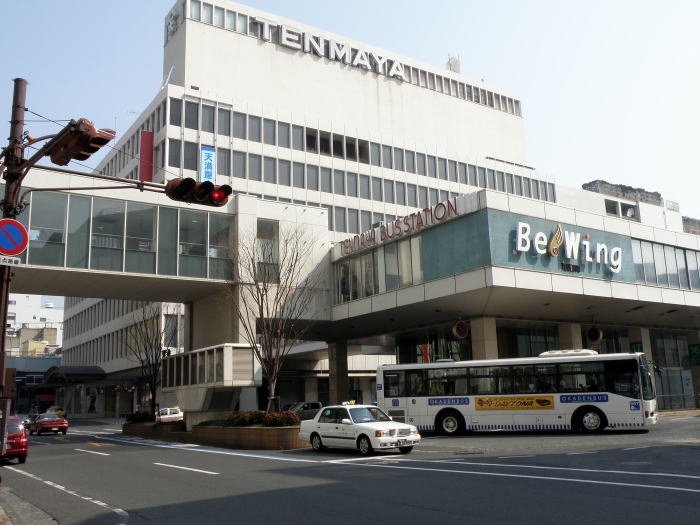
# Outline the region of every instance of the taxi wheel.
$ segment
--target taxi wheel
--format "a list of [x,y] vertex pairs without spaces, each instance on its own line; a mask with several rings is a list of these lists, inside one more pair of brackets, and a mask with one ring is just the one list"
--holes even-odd
[[407,446],[403,447],[399,447],[399,450],[401,454],[406,454],[410,453],[413,449],[413,446]]
[[27,458],[25,457],[27,456],[23,456],[18,458],[18,462],[19,464],[23,464],[26,463]]
[[361,455],[368,456],[372,454],[373,450],[372,444],[367,436],[363,435],[358,439],[358,449]]
[[311,444],[314,451],[319,452],[323,450],[325,448],[319,435],[315,433],[311,435]]

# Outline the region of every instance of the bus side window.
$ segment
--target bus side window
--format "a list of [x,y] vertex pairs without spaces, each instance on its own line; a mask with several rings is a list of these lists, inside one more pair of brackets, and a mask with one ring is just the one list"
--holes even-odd
[[427,395],[427,386],[424,377],[423,370],[406,370],[406,385],[407,389],[406,394],[408,396],[418,397]]
[[384,377],[385,398],[403,397],[405,388],[404,371],[397,371],[395,372],[385,372]]

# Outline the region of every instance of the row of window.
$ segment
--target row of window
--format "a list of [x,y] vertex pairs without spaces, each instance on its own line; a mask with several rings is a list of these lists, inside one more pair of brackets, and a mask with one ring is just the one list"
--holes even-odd
[[691,290],[700,290],[700,252],[646,241],[632,239],[632,250],[637,282],[650,285]]
[[[128,300],[104,299],[74,315],[65,320],[64,327],[64,339],[70,339],[78,335],[96,328],[112,320],[123,316],[129,314],[142,307],[144,303],[140,301]],[[66,303],[66,309],[70,308],[72,305],[85,299],[80,298],[67,298]],[[69,302],[68,299],[73,299],[76,303]]]
[[164,388],[195,384],[204,384],[224,381],[224,363],[223,348],[185,353],[163,360],[161,376],[161,383]]
[[[636,399],[640,396],[640,382],[637,362],[632,359],[598,362],[478,367],[455,367],[384,371],[384,398],[439,396],[537,394],[595,392],[608,392]],[[644,397],[653,396],[651,389]]]
[[[185,101],[184,127],[204,131],[246,140],[345,159],[375,166],[407,172],[439,179],[512,193],[554,202],[554,194],[548,196],[548,188],[554,186],[541,181],[443,158],[328,132],[236,112],[231,119],[231,110],[201,103],[201,124],[199,118],[200,106],[198,102]],[[182,126],[182,103],[180,99],[170,98],[170,125]],[[198,156],[196,143],[185,142],[185,168],[196,170]],[[169,166],[180,167],[180,154],[179,141],[170,140]],[[223,159],[227,168],[231,164]],[[527,185],[520,180],[528,181]]]
[[[404,64],[404,74],[408,83],[435,91],[521,117],[521,104],[519,100],[515,99],[428,71]],[[197,0],[191,0],[190,5],[190,18],[199,21],[224,29],[259,38],[263,38],[261,25],[254,23],[247,15],[222,8],[206,3],[201,3]],[[272,40],[278,42],[277,27],[270,27]]]
[[73,347],[64,349],[62,361],[69,366],[79,366],[96,365],[110,360],[127,357],[128,350],[127,345],[128,329],[124,328]]

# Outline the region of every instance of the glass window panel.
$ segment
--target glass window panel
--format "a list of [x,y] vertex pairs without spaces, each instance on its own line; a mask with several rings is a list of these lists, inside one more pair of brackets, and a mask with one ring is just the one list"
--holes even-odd
[[318,191],[319,187],[319,175],[317,166],[308,165],[306,166],[307,186],[309,190]]
[[235,30],[236,22],[236,13],[232,11],[226,11],[226,17],[225,28],[228,30],[234,31]]
[[304,174],[304,163],[293,162],[293,183],[294,187],[303,189],[305,187]]
[[207,253],[206,249],[207,235],[207,213],[199,211],[184,209],[180,209],[179,238],[179,275],[191,277],[206,277],[206,273]]
[[412,184],[407,184],[407,205],[413,207],[418,207],[417,194],[417,190],[416,186]]
[[217,148],[217,175],[230,176],[231,160],[230,150],[222,148]]
[[398,247],[398,257],[399,279],[399,287],[411,286],[412,282],[412,275],[411,252],[410,239],[405,239],[396,243]]
[[357,178],[357,174],[348,172],[346,177],[347,187],[347,195],[353,197],[357,197],[358,195]]
[[233,176],[239,178],[246,179],[246,154],[243,152],[233,151]]
[[640,240],[631,239],[632,246],[633,258],[635,269],[636,278],[637,282],[641,283],[645,283],[644,269],[641,246]]
[[238,20],[236,26],[236,31],[244,34],[248,34],[248,18],[246,15],[240,14],[238,16]]
[[340,158],[344,158],[344,137],[340,135],[332,134],[332,150],[333,156]]
[[125,202],[109,199],[93,198],[91,249],[91,269],[122,271],[124,226],[124,216]]
[[555,185],[552,183],[547,183],[547,193],[548,201],[551,202],[556,202]]
[[262,165],[261,167],[262,161],[261,156],[252,154],[248,154],[248,178],[251,180],[262,181]]
[[531,179],[531,190],[532,198],[535,199],[540,199],[539,188],[539,181],[535,180],[536,179]]
[[261,118],[256,116],[248,116],[248,140],[257,142],[261,142]]
[[688,289],[690,288],[685,255],[685,250],[679,248],[675,248],[678,273],[681,288]]
[[304,149],[304,128],[301,126],[292,125],[292,148],[296,150],[303,151]]
[[276,121],[269,119],[264,119],[263,125],[264,127],[264,143],[271,145],[276,145]]
[[364,231],[368,231],[371,227],[372,222],[371,219],[371,212],[363,210],[362,210],[360,215],[361,221],[361,229],[364,233]]
[[447,168],[447,163],[446,159],[442,158],[438,158],[438,174],[439,178],[443,180],[447,180],[448,179]]
[[431,177],[436,178],[437,176],[437,167],[436,158],[433,156],[428,155],[430,156],[427,156],[427,162],[428,176]]
[[[321,131],[319,134],[319,153],[326,155],[331,155],[331,134],[327,132]],[[309,144],[308,137],[309,139],[309,131],[307,127],[307,151],[315,151]]]
[[420,208],[424,208],[428,207],[428,188],[422,186],[418,188],[419,202],[418,204]]
[[359,233],[359,215],[358,210],[354,209],[347,209],[348,219],[348,233],[352,233],[356,234]]
[[398,253],[398,243],[391,243],[384,246],[385,269],[385,274],[386,290],[388,291],[396,289],[399,287],[399,276]]
[[199,114],[198,116],[199,107],[198,103],[186,101],[185,106],[185,127],[191,129],[199,130]]
[[505,174],[506,182],[506,189],[507,193],[512,194],[514,191],[514,185],[513,176],[510,172]]
[[453,182],[458,182],[457,163],[454,161],[450,161],[448,162],[449,174],[449,180]]
[[168,166],[178,168],[180,167],[181,157],[181,140],[169,139],[168,156]]
[[384,201],[390,203],[394,203],[394,181],[384,179]]
[[405,159],[406,171],[411,173],[415,173],[415,153],[412,151],[405,150]]
[[360,175],[360,197],[364,199],[371,199],[370,188],[370,177],[366,175]]
[[468,183],[473,186],[478,186],[478,184],[477,167],[473,165],[468,165],[468,171],[469,181]]
[[290,125],[287,123],[277,122],[277,131],[278,145],[281,147],[290,148]]
[[429,191],[430,197],[430,201],[429,205],[434,205],[438,203],[439,201],[439,195],[438,190],[434,188],[430,188]]
[[644,266],[644,272],[646,283],[656,285],[657,283],[656,269],[652,244],[651,242],[642,241],[641,244],[642,254],[642,258]]
[[202,7],[202,21],[209,24],[212,24],[213,18],[213,5],[204,3]]
[[444,190],[440,190],[439,193],[439,201],[442,202],[447,201],[449,198],[449,192]]
[[338,232],[345,232],[347,231],[346,227],[345,208],[343,207],[334,207],[334,211],[335,231]]
[[375,224],[384,222],[384,214],[382,213],[374,212],[373,215],[373,224]]
[[396,182],[395,186],[396,194],[396,203],[400,205],[406,205],[405,184],[402,182]]
[[202,131],[207,132],[213,133],[214,131],[215,107],[207,105],[202,105]]
[[700,275],[696,257],[698,253],[687,249],[686,254],[687,265],[690,281],[691,289],[696,290],[700,289]]
[[234,112],[233,117],[233,137],[241,139],[247,139],[247,134],[246,132],[247,128],[247,116],[242,113]]
[[394,169],[401,171],[405,170],[404,169],[404,153],[403,149],[398,148],[394,148],[393,152],[394,154]]
[[391,146],[383,145],[382,148],[382,166],[385,168],[393,168],[392,150]]
[[664,253],[664,246],[657,244],[653,244],[654,260],[656,269],[657,281],[658,285],[667,287],[669,284],[668,275],[666,267],[666,263]]
[[[316,129],[306,128],[305,135],[306,151],[317,153],[319,146],[319,141],[318,132]],[[324,150],[322,153],[330,154],[330,145],[329,141],[328,134],[325,134],[324,139]]]
[[378,178],[372,177],[372,199],[376,201],[382,201],[382,180]]
[[505,191],[505,177],[503,172],[497,170],[496,175],[496,189],[499,191]]
[[196,143],[186,142],[184,144],[184,152],[183,167],[190,170],[197,171],[198,161],[198,148]]
[[[264,182],[275,184],[277,183],[277,163],[275,158],[268,157],[264,157],[263,163],[264,165]],[[287,167],[289,166],[289,162],[287,161]],[[281,172],[280,174],[280,180],[281,178]]]
[[458,166],[458,175],[459,177],[458,182],[462,183],[463,184],[468,184],[467,165],[463,163],[459,163]]
[[424,154],[420,153],[416,153],[416,173],[420,175],[426,175],[426,157]]
[[531,180],[527,177],[522,177],[523,196],[530,198],[532,197],[531,186]]
[[218,124],[217,126],[218,134],[228,136],[230,136],[231,132],[231,114],[230,110],[219,108],[218,111]]
[[169,98],[170,105],[170,117],[169,124],[175,126],[181,126],[182,118],[182,100],[171,97]]
[[177,209],[163,207],[159,207],[159,212],[158,253],[158,274],[165,275],[176,275],[177,255],[177,220],[178,214]]
[[233,265],[229,255],[229,249],[232,233],[231,229],[233,218],[227,215],[211,213],[209,216],[209,278],[216,279],[233,280]]
[[369,143],[364,140],[358,140],[358,161],[365,164],[369,164]]
[[64,266],[65,226],[67,195],[62,193],[46,192],[37,192],[32,195],[30,208],[31,218],[31,229],[29,233],[29,247],[28,262],[35,265],[50,266]]
[[345,148],[346,158],[349,160],[357,160],[356,139],[349,137],[345,137]]
[[374,143],[370,143],[370,154],[371,164],[375,166],[381,166],[381,148],[380,144]]
[[125,271],[129,272],[153,274],[156,272],[156,219],[157,207],[152,205],[128,202],[127,207],[126,242]]
[[669,285],[676,288],[680,286],[677,267],[675,252],[674,248],[670,246],[664,246],[665,261],[666,263]]
[[345,195],[345,172],[340,170],[333,170],[334,182],[334,193],[340,195]]
[[330,168],[321,168],[321,191],[329,193],[332,193],[332,172]]
[[67,240],[68,241],[66,266],[73,268],[88,268],[88,254],[90,219],[90,212],[91,198],[71,194],[69,202],[69,210]]
[[279,160],[279,185],[290,186],[291,184],[291,165],[289,161],[285,160]]

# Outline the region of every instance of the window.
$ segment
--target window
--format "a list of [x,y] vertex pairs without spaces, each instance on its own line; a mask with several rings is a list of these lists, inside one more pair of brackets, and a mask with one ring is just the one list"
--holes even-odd
[[334,184],[334,192],[339,195],[345,195],[345,172],[340,170],[333,170]]
[[436,178],[437,176],[436,158],[433,156],[428,155],[427,158],[428,176],[431,177]]
[[218,108],[218,134],[228,136],[230,136],[231,132],[231,114],[230,110]]
[[418,193],[419,197],[419,202],[418,206],[421,208],[425,208],[428,207],[428,189],[427,187],[423,187],[421,186]]
[[358,214],[358,210],[354,209],[347,209],[348,219],[348,233],[359,234]]
[[361,221],[361,225],[360,225],[362,232],[370,230],[372,221],[371,220],[371,212],[363,210],[362,210],[360,215]]
[[381,179],[372,177],[372,199],[376,201],[382,201],[382,183]]
[[316,166],[307,165],[306,168],[307,182],[307,186],[309,190],[318,191],[319,187],[319,180],[318,167]]
[[303,151],[304,149],[304,128],[300,126],[292,125],[292,148],[296,150]]
[[279,184],[285,186],[291,186],[290,161],[281,159],[279,161]]
[[407,184],[407,202],[408,206],[414,207],[418,207],[417,196],[417,190],[416,186],[412,184]]
[[269,119],[264,119],[263,124],[263,135],[264,143],[270,145],[276,145],[276,121]]
[[343,136],[334,134],[332,136],[332,144],[333,156],[340,158],[344,158],[344,140]]
[[233,151],[233,176],[239,178],[246,179],[246,154],[243,152]]
[[396,203],[400,205],[405,205],[406,203],[405,188],[405,184],[401,182],[396,182],[395,186],[396,192]]
[[[331,136],[329,132],[319,131],[319,153],[325,155],[331,155]],[[309,147],[308,140],[308,129],[307,131],[307,151],[314,151]]]
[[182,120],[182,100],[170,97],[170,125],[181,126]]
[[447,164],[446,159],[442,158],[438,158],[438,172],[439,178],[443,180],[447,180],[448,176],[447,175]]
[[261,121],[260,117],[252,116],[248,116],[248,139],[257,142],[261,142]]
[[321,191],[329,193],[332,193],[332,173],[330,168],[321,168]]
[[297,188],[305,188],[304,173],[304,163],[293,162],[293,186]]
[[275,184],[277,183],[276,160],[275,158],[268,157],[264,157],[264,182]]
[[261,158],[259,155],[249,154],[248,157],[248,177],[250,180],[261,181]]
[[231,165],[230,160],[230,150],[222,148],[217,148],[217,175],[230,176],[230,169]]
[[364,140],[358,140],[358,161],[365,164],[369,164],[369,143]]
[[281,147],[290,148],[290,125],[286,123],[279,122],[277,123],[278,141],[278,145]]
[[371,199],[370,188],[370,177],[366,175],[360,175],[360,198],[365,199]]
[[411,173],[415,173],[415,152],[406,150],[405,153],[405,159],[406,171]]
[[358,197],[358,187],[357,174],[348,172],[346,182],[347,180],[347,195],[353,197]]
[[168,166],[178,168],[180,167],[181,149],[181,141],[174,139],[169,139],[168,158]]
[[279,224],[277,221],[262,219],[257,219],[257,239],[256,246],[257,268],[258,278],[265,282],[270,282],[274,283],[279,282],[279,269],[278,265],[279,259]]
[[346,232],[347,230],[346,226],[345,209],[344,207],[334,207],[334,211],[335,229],[336,232]]
[[245,114],[234,112],[233,117],[233,137],[241,139],[246,139],[247,135],[246,133],[247,125],[247,117]]
[[197,143],[185,142],[184,145],[184,157],[183,168],[196,171],[198,164],[198,152]]
[[207,105],[202,105],[202,131],[212,133],[214,133],[214,129],[215,121],[214,123],[215,115],[215,107]]
[[392,150],[391,146],[383,145],[382,148],[382,166],[385,168],[393,168],[392,155]]
[[380,144],[376,143],[370,143],[370,150],[371,164],[375,166],[381,166],[381,148]]
[[416,158],[417,168],[416,173],[420,175],[426,175],[426,157],[424,154],[420,153],[416,153]]
[[488,169],[487,172],[487,187],[490,189],[496,189],[496,182],[495,171],[492,169]]
[[399,148],[394,148],[393,153],[394,151],[394,169],[401,171],[405,170],[404,169],[404,150]]
[[185,104],[185,127],[191,129],[199,130],[199,114],[198,116],[199,107],[197,103],[187,101]]
[[390,203],[394,203],[394,181],[384,179],[384,201]]

